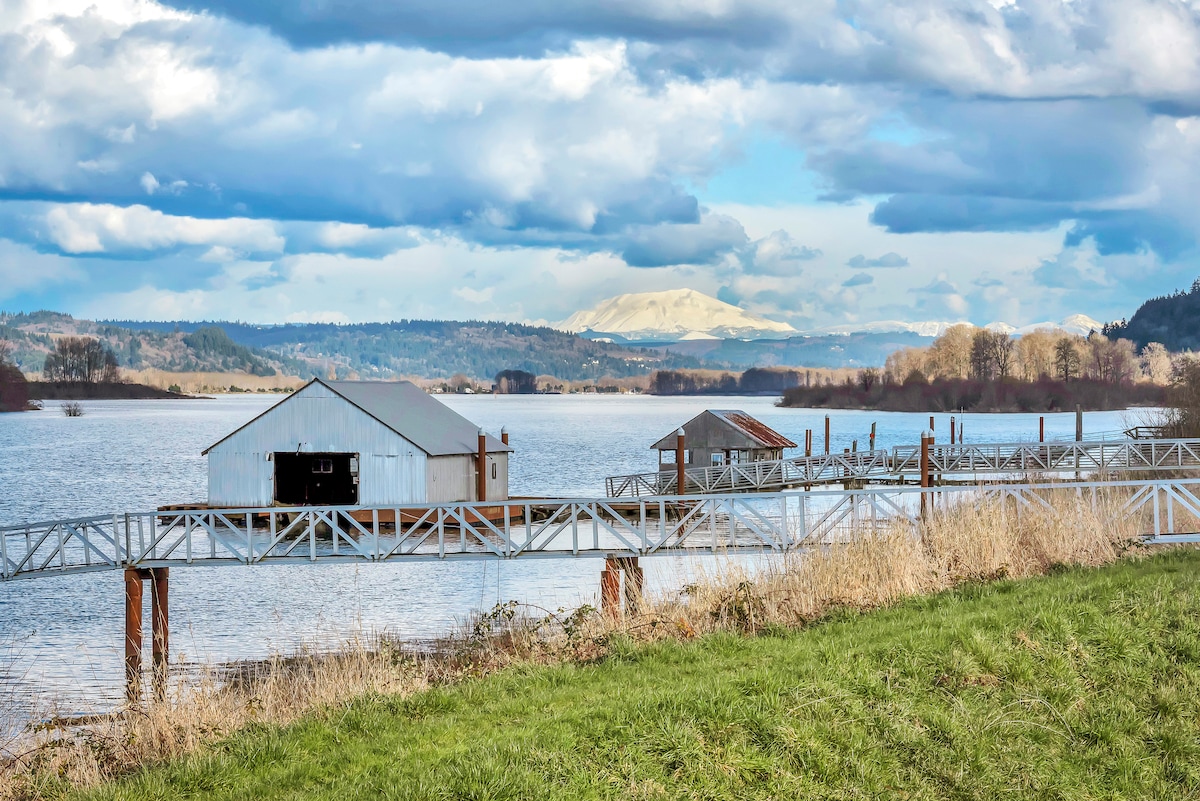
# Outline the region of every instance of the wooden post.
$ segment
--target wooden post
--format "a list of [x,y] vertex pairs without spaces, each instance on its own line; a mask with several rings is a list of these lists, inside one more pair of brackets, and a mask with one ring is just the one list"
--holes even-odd
[[824,442],[825,454],[828,455],[831,453],[830,438],[830,432],[831,428],[830,421],[830,416],[827,414],[824,421],[825,429],[825,437]]
[[959,431],[958,442],[961,446],[965,441],[964,433],[965,421],[965,417],[960,421],[959,426]]
[[812,455],[813,433],[811,429],[807,429],[805,433],[805,457],[809,459]]
[[[928,432],[923,432],[921,436],[919,464],[920,482],[922,489],[928,488],[929,484],[929,436]],[[920,505],[922,518],[926,517],[927,513],[928,502],[927,493],[922,491]]]
[[[1077,443],[1083,441],[1083,415],[1081,405],[1077,404],[1076,409],[1076,424],[1075,439]],[[1079,470],[1080,462],[1080,458],[1077,450],[1075,457],[1075,469],[1076,467],[1075,478],[1078,482],[1081,478],[1081,471]]]
[[876,423],[872,421],[870,432],[870,450],[873,451],[875,450],[876,433]]
[[1044,416],[1039,416],[1039,443],[1045,443],[1045,420]]
[[141,571],[135,568],[128,568],[124,571],[125,587],[125,671],[127,700],[132,704],[137,703],[141,697],[142,641],[142,614],[143,592]]
[[684,430],[681,426],[677,431],[676,454],[677,484],[677,495],[681,495],[686,494],[686,489],[685,434]]
[[478,429],[478,438],[477,471],[476,493],[477,495],[476,501],[481,502],[486,501],[487,491],[486,487],[487,481],[487,456],[486,435],[482,429]]
[[620,578],[619,565],[616,559],[610,557],[605,559],[605,567],[601,574],[601,610],[614,617],[619,616],[620,612]]
[[853,453],[857,453],[857,440],[855,439],[856,440],[852,440],[852,444],[851,451]]
[[935,431],[935,417],[932,415],[930,415],[929,420],[929,430],[931,433]]
[[501,441],[506,445],[510,445],[509,433],[506,427],[502,427],[501,432]]
[[169,568],[151,568],[152,624],[152,656],[153,692],[156,699],[160,700],[165,697],[169,662]]
[[950,421],[950,444],[953,445],[956,443],[956,418],[953,416],[951,416]]

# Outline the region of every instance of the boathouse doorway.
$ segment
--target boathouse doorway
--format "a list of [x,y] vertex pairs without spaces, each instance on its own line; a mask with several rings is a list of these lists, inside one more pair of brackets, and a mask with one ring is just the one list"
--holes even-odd
[[301,453],[275,452],[273,456],[274,468],[274,498],[276,502],[285,505],[318,505],[322,506],[357,505],[359,494],[359,459],[357,453]]

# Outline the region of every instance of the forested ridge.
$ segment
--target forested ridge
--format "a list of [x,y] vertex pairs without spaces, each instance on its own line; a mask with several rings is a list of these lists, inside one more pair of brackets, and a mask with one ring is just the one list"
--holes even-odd
[[1152,298],[1144,302],[1129,319],[1104,326],[1104,334],[1112,338],[1127,338],[1141,348],[1152,342],[1159,342],[1172,352],[1200,350],[1200,277],[1186,291],[1178,291],[1171,295]]
[[315,323],[265,326],[234,322],[84,321],[51,311],[28,314],[0,314],[0,338],[12,342],[14,361],[26,372],[41,372],[56,337],[64,335],[96,337],[112,350],[122,369],[154,368],[171,371],[239,371],[261,376],[283,373],[307,378],[314,375],[369,379],[408,376],[446,379],[459,373],[488,381],[501,370],[519,370],[570,381],[648,376],[656,369],[690,369],[704,366],[700,360],[690,356],[587,340],[551,328],[512,323],[402,320],[393,322],[340,325]]

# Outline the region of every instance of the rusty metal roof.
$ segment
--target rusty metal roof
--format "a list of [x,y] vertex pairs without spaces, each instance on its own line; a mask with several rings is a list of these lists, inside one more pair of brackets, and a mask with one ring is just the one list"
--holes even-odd
[[762,443],[764,447],[775,448],[793,448],[798,446],[762,422],[740,410],[709,410],[716,416],[737,428],[752,438]]
[[[705,415],[710,415],[738,432],[763,448],[793,448],[797,445],[765,424],[741,410],[710,410],[702,412],[682,427],[686,429],[694,422]],[[650,447],[659,450],[675,448],[675,432],[673,431]]]

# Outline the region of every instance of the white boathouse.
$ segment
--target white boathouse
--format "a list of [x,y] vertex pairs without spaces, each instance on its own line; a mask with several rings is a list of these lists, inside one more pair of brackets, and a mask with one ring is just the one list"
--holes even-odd
[[257,507],[305,505],[348,505],[375,507],[417,503],[444,503],[479,500],[480,451],[484,452],[485,501],[508,499],[508,462],[511,448],[499,439],[483,434],[480,428],[410,382],[327,381],[317,378],[204,451],[208,461],[208,505],[226,507]]

